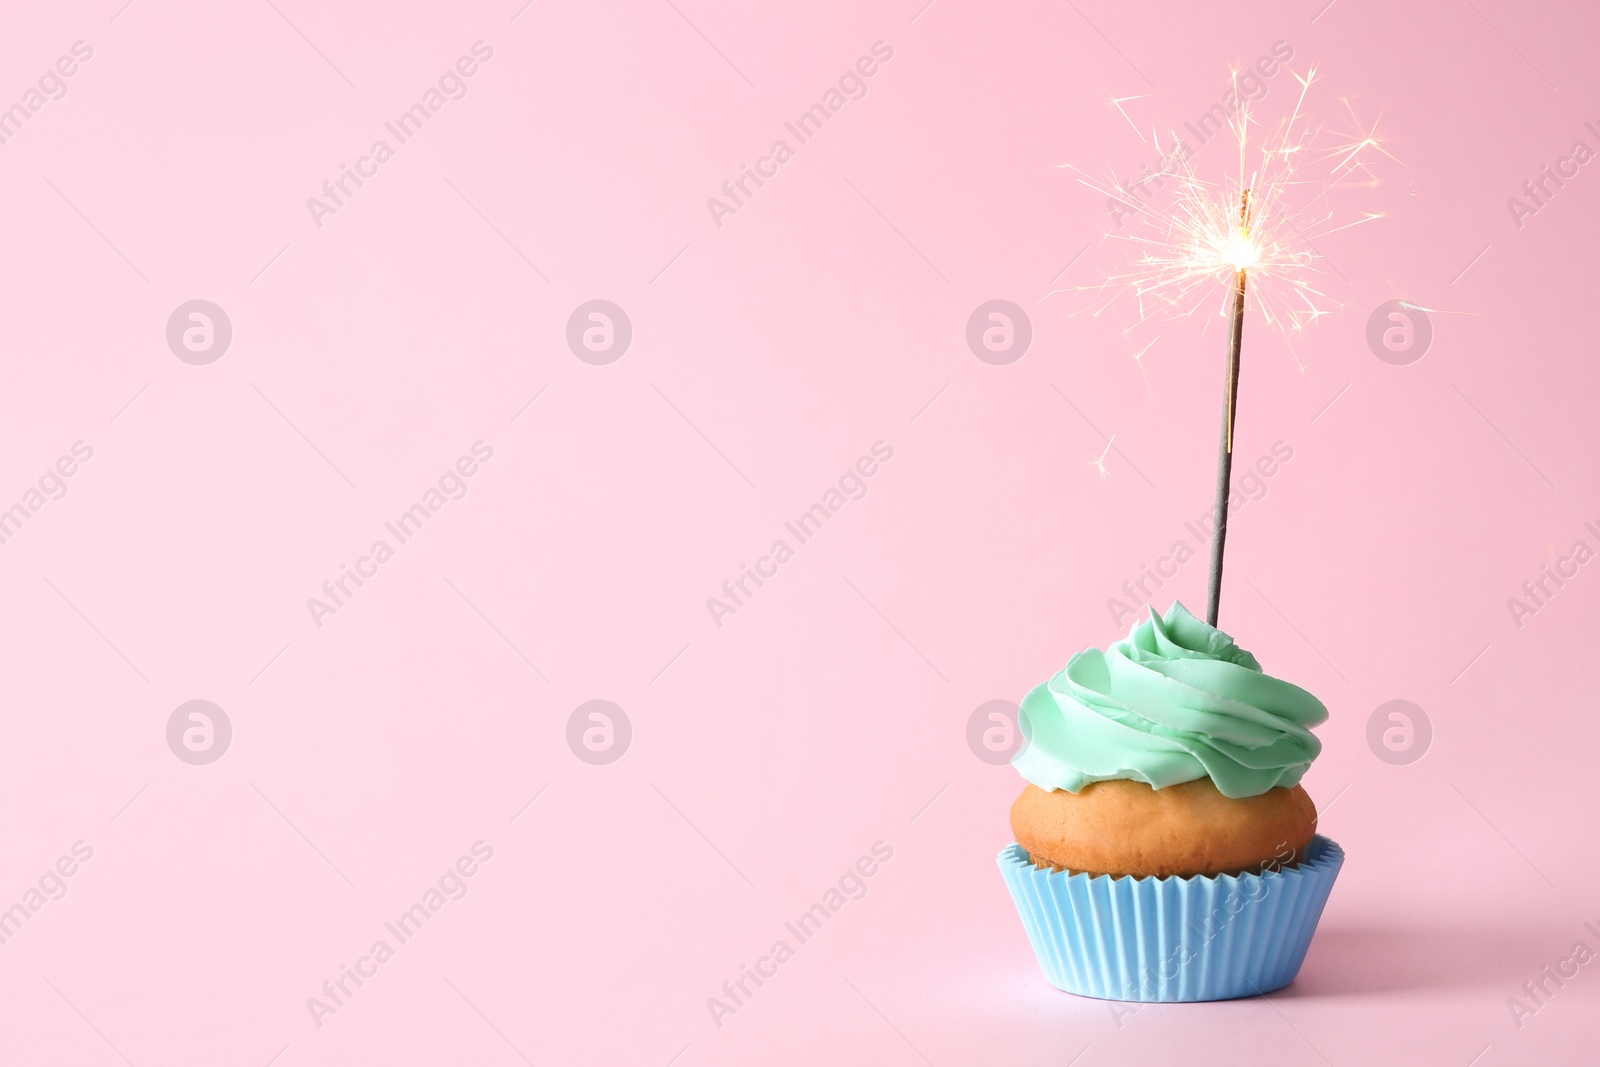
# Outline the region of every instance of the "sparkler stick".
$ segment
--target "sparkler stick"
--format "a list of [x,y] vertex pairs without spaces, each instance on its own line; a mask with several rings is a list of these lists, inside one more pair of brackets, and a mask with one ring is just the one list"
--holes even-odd
[[[1233,283],[1230,333],[1221,450],[1219,461],[1216,503],[1214,511],[1215,527],[1210,564],[1207,622],[1213,627],[1217,626],[1229,503],[1234,432],[1247,278],[1247,268],[1241,265],[1236,272]],[[1248,242],[1250,190],[1246,188],[1241,195],[1239,219],[1239,237]]]
[[[1130,180],[1100,179],[1066,163],[1084,185],[1105,197],[1114,227],[1107,238],[1130,246],[1139,253],[1130,265],[1108,274],[1100,285],[1077,286],[1049,293],[1082,291],[1095,294],[1081,310],[1132,312],[1126,335],[1159,319],[1214,314],[1229,324],[1227,376],[1211,550],[1207,621],[1217,625],[1229,505],[1243,321],[1247,307],[1287,342],[1337,304],[1317,287],[1318,261],[1323,259],[1314,242],[1340,230],[1382,217],[1368,212],[1349,222],[1336,222],[1330,192],[1355,177],[1376,184],[1366,157],[1377,154],[1391,158],[1378,138],[1376,125],[1364,126],[1346,103],[1355,133],[1318,149],[1318,128],[1309,127],[1305,104],[1317,71],[1292,75],[1300,90],[1285,118],[1269,127],[1255,120],[1235,75],[1228,129],[1237,148],[1237,177],[1207,180],[1197,167],[1197,151],[1220,132],[1204,119],[1183,125],[1194,144],[1174,130],[1163,138],[1152,131],[1148,146],[1158,155],[1157,166]],[[1133,355],[1142,376],[1151,341]],[[1105,478],[1105,456],[1094,464]],[[1138,96],[1114,101],[1118,109]]]

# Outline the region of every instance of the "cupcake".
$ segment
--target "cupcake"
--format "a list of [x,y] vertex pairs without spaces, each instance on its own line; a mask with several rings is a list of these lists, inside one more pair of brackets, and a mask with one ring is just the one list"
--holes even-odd
[[1026,696],[1019,715],[1025,744],[1011,762],[1027,783],[1010,811],[1014,842],[1000,853],[1000,866],[1041,966],[1052,985],[1080,995],[1126,1001],[1200,1001],[1256,995],[1287,985],[1297,974],[1344,855],[1337,845],[1316,833],[1317,811],[1299,781],[1321,747],[1309,728],[1326,720],[1327,708],[1306,690],[1264,674],[1254,656],[1176,603],[1164,616],[1154,611],[1110,650],[1091,649],[1074,656],[1065,669]]

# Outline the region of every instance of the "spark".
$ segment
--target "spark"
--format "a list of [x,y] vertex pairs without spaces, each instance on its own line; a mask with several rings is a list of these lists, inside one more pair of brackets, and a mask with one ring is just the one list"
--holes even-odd
[[1368,177],[1368,185],[1377,185],[1377,180],[1369,168],[1370,154],[1377,153],[1398,164],[1405,165],[1384,147],[1385,141],[1378,136],[1378,128],[1382,114],[1368,126],[1359,119],[1351,101],[1347,98],[1342,101],[1354,132],[1350,133],[1334,133],[1342,139],[1326,151],[1320,160],[1334,160],[1333,173],[1340,178],[1349,173],[1359,171]]
[[1459,315],[1473,317],[1478,317],[1480,313],[1430,307],[1426,307],[1411,301],[1401,299],[1399,303],[1407,309],[1419,311],[1432,315]]
[[1105,460],[1113,445],[1116,435],[1112,434],[1107,441],[1105,448],[1097,459],[1085,463],[1084,465],[1096,467],[1102,485],[1106,484],[1110,473],[1105,465]]
[[1122,106],[1122,104],[1147,99],[1163,95],[1169,95],[1178,90],[1170,90],[1165,93],[1156,92],[1111,99],[1111,103],[1134,130],[1142,139],[1143,135],[1137,125]]
[[1143,357],[1154,345],[1159,338],[1154,338],[1142,349],[1131,357],[1136,364],[1145,383],[1148,396],[1154,400],[1153,389],[1142,361]]

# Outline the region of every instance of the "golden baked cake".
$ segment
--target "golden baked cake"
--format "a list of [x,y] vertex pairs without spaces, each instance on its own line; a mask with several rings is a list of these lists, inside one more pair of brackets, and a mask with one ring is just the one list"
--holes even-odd
[[1224,796],[1207,777],[1157,790],[1144,783],[1130,780],[1110,780],[1087,785],[1078,793],[1043,790],[1029,782],[1011,808],[1012,835],[1037,864],[1074,872],[1145,876],[1228,874],[1266,870],[1296,862],[1316,832],[1316,808],[1300,785],[1273,788],[1257,796],[1235,799]]

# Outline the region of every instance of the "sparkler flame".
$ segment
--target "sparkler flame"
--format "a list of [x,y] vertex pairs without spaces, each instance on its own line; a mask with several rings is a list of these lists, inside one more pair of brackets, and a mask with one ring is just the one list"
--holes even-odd
[[1194,164],[1196,153],[1175,131],[1149,140],[1161,157],[1157,169],[1125,182],[1098,180],[1070,165],[1084,185],[1106,196],[1118,219],[1132,218],[1132,232],[1107,234],[1110,239],[1131,243],[1138,252],[1129,267],[1107,275],[1101,284],[1067,290],[1093,294],[1088,307],[1096,316],[1131,301],[1134,314],[1127,333],[1154,319],[1189,316],[1208,309],[1224,317],[1242,271],[1249,277],[1245,308],[1288,339],[1339,306],[1322,289],[1318,274],[1326,261],[1314,243],[1329,234],[1382,216],[1372,212],[1341,224],[1335,217],[1328,194],[1354,174],[1373,181],[1366,159],[1374,152],[1386,155],[1375,129],[1357,126],[1354,136],[1319,153],[1316,144],[1324,130],[1309,123],[1305,103],[1317,73],[1314,67],[1304,75],[1291,72],[1300,89],[1291,112],[1269,129],[1256,119],[1234,80],[1235,110],[1226,123],[1238,149],[1234,174],[1216,182],[1202,177]]

